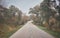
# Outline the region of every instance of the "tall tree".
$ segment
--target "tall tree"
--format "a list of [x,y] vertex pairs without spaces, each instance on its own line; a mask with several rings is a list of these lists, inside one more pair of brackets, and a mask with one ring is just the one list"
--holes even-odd
[[9,16],[13,18],[14,16],[16,18],[15,22],[16,20],[16,24],[19,24],[20,19],[21,21],[22,11],[18,9],[18,8],[13,5],[12,4],[9,8]]

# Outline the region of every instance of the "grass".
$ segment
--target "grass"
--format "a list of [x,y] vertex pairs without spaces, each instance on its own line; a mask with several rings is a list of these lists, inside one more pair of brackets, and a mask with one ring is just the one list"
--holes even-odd
[[22,27],[20,27],[16,28],[16,29],[12,31],[7,33],[7,37],[9,37],[19,29]]
[[23,26],[18,26],[18,27],[11,31],[7,32],[6,31],[3,37],[0,38],[8,38],[19,29]]
[[42,26],[38,26],[39,28],[50,34],[56,38],[60,38],[60,32],[56,32],[56,31],[49,30],[45,27]]

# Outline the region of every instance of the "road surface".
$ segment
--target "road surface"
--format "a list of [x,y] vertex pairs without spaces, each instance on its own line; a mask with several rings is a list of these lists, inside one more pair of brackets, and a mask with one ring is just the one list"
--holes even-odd
[[8,38],[54,38],[54,37],[40,29],[33,24],[32,24],[30,20],[29,22],[26,23],[28,24],[26,24],[20,29],[11,36]]

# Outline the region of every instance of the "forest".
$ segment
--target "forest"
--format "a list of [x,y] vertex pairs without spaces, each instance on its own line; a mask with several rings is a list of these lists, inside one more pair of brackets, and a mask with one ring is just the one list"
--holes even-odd
[[[37,25],[42,25],[46,27],[48,28],[46,29],[57,30],[55,31],[60,31],[59,28],[60,30],[60,17],[59,19],[60,15],[60,3],[59,4],[57,7],[56,2],[55,0],[51,1],[52,0],[45,0],[39,5],[34,6],[36,7],[30,8],[29,14],[31,14],[31,17]],[[33,15],[34,18],[32,18]],[[58,0],[59,2],[60,2],[60,1]]]
[[[60,0],[57,0],[59,3],[58,3],[58,6],[56,2],[56,0],[43,0],[43,2],[42,2],[38,5],[35,6],[36,7],[30,8],[29,14],[32,14],[30,15],[31,19],[33,19],[34,22],[33,22],[35,25],[37,25],[39,28],[42,28],[43,30],[46,30],[47,29],[49,31],[50,30],[54,31],[52,32],[52,35],[54,35],[57,36],[58,38],[60,38],[59,34],[60,34]],[[42,27],[39,26],[42,26]],[[50,31],[51,34],[51,31]],[[43,27],[45,27],[43,28]],[[56,32],[58,32],[56,33]],[[54,34],[53,34],[54,33]]]
[[[11,34],[14,33],[18,28],[22,27],[29,19],[28,16],[25,15],[25,14],[23,15],[22,11],[21,10],[19,10],[19,8],[16,7],[14,5],[11,5],[9,8],[4,7],[2,5],[0,5],[0,38],[2,37],[3,38],[5,37],[7,38],[8,35],[11,35],[7,33],[11,33]],[[11,32],[13,32],[11,33]],[[5,36],[6,35],[6,36]]]
[[[18,30],[20,28],[26,23],[27,23],[27,21],[33,20],[33,24],[34,24],[39,27],[41,26],[47,29],[47,30],[51,30],[60,34],[60,0],[57,0],[59,2],[57,6],[56,0],[47,0],[43,0],[41,3],[31,8],[29,8],[29,12],[27,12],[31,15],[29,16],[28,16],[25,14],[23,14],[23,11],[22,11],[17,7],[13,5],[10,5],[9,8],[5,7],[2,5],[0,5],[0,38],[2,37],[3,38],[9,38],[7,37],[11,36],[11,34]],[[57,38],[59,36],[59,38],[60,38],[60,35],[58,35],[57,34]]]

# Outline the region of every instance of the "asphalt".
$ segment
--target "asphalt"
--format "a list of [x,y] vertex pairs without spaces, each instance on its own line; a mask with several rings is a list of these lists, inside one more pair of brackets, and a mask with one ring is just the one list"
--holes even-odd
[[42,30],[37,27],[33,24],[32,25],[31,21],[28,22],[21,28],[8,38],[55,38],[53,36]]

